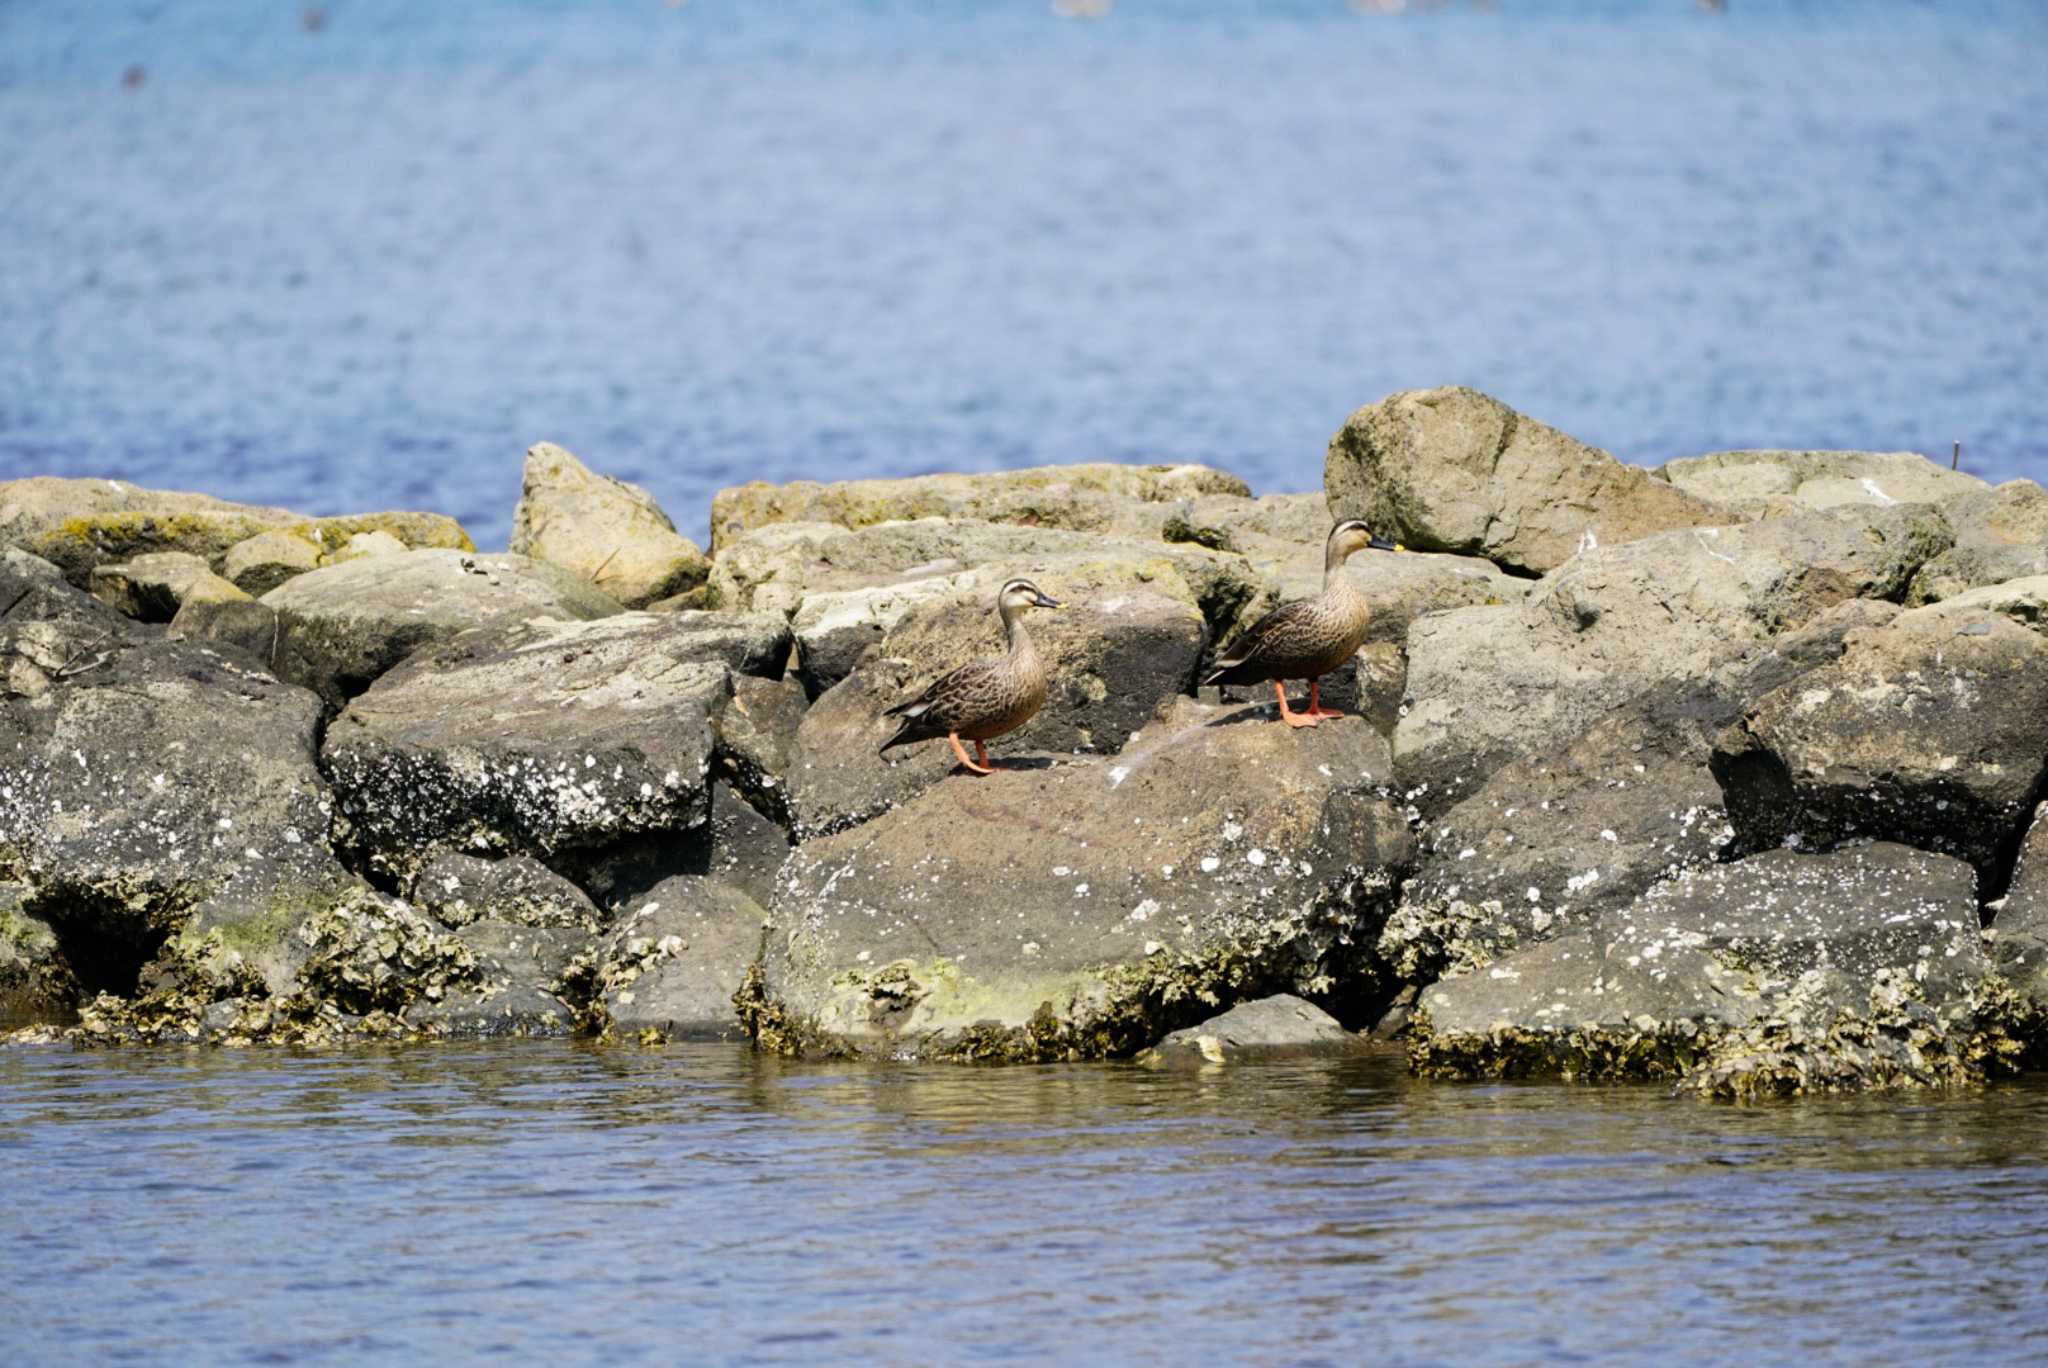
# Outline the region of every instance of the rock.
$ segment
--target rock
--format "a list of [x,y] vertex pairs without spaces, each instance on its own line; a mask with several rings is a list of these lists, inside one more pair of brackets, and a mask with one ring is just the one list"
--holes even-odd
[[281,630],[276,610],[258,601],[245,598],[237,600],[191,600],[182,605],[169,625],[168,637],[235,649],[267,671],[273,671]]
[[549,619],[578,622],[618,614],[618,605],[567,572],[518,556],[472,556],[449,550],[415,550],[404,555],[363,559],[326,567],[295,577],[260,600],[278,613],[280,633],[275,661],[281,677],[314,689],[331,708],[339,707],[412,652],[478,626]]
[[782,678],[792,650],[792,636],[787,622],[777,614],[723,611],[683,610],[660,615],[665,635],[688,638],[691,659],[723,661],[736,674],[759,676],[773,681]]
[[1364,1042],[1327,1013],[1295,996],[1283,994],[1244,1003],[1197,1026],[1178,1029],[1140,1056],[1140,1062],[1154,1065],[1191,1066],[1358,1053],[1365,1048]]
[[507,926],[597,930],[605,919],[583,890],[528,856],[516,855],[493,861],[445,851],[426,863],[413,878],[408,897],[412,903],[450,927],[463,928],[484,919]]
[[1324,481],[1332,517],[1365,519],[1382,535],[1421,549],[1483,556],[1509,569],[1540,573],[1556,568],[1581,550],[1611,546],[1674,529],[1716,525],[1734,520],[1715,506],[1466,387],[1399,392],[1353,413],[1329,444]]
[[557,997],[538,988],[515,983],[493,992],[463,989],[452,990],[435,999],[423,999],[405,1010],[403,1021],[409,1028],[432,1039],[485,1040],[515,1038],[542,1038],[566,1036],[574,1030],[574,1016]]
[[1168,503],[1212,494],[1248,498],[1250,488],[1234,476],[1199,465],[1145,466],[1099,463],[964,474],[933,474],[906,479],[866,480],[825,484],[803,481],[778,486],[758,482],[719,491],[712,508],[713,553],[718,554],[750,531],[780,523],[830,523],[849,528],[920,519],[943,518],[1010,523],[1085,531],[1111,530],[1119,503]]
[[1723,452],[1668,461],[1657,473],[1675,488],[1724,508],[1742,520],[1786,516],[1845,505],[1884,506],[1913,503],[1939,503],[1986,488],[1982,479],[1942,467],[1915,452],[1892,452],[1755,450]]
[[[129,622],[120,613],[67,583],[54,565],[15,547],[0,545],[0,638],[14,651],[30,650],[40,655],[64,646],[66,655],[87,641],[129,635]],[[62,659],[46,668],[58,669]],[[39,630],[29,630],[34,623],[42,625]]]
[[247,601],[250,596],[226,580],[213,574],[201,558],[184,553],[153,553],[122,563],[96,566],[89,572],[92,595],[127,617],[144,622],[163,623],[171,621],[185,602],[224,602]]
[[29,910],[34,889],[23,883],[0,883],[0,1023],[11,1024],[60,1014],[78,1000],[78,984],[65,960],[53,928]]
[[1620,704],[1568,742],[1511,760],[1422,831],[1420,866],[1381,937],[1379,951],[1401,979],[1418,983],[1484,966],[1508,950],[1560,935],[1631,903],[1656,882],[1719,858],[1734,837],[1709,763],[1716,737],[1757,697],[1841,656],[1849,633],[1885,624],[1901,611],[1893,604],[1850,599],[1807,624],[1701,674],[1668,681]]
[[630,614],[585,623],[541,621],[478,629],[409,658],[350,704],[328,729],[322,754],[345,820],[336,838],[384,876],[407,882],[438,848],[482,855],[531,854],[550,864],[588,859],[621,842],[653,835],[669,840],[703,824],[709,815],[710,720],[730,694],[723,647],[672,616]]
[[1233,999],[1286,990],[1321,995],[1355,986],[1351,975],[1412,848],[1404,821],[1366,789],[1386,779],[1386,743],[1355,719],[1301,733],[1255,720],[1249,710],[1210,708],[1183,699],[1112,757],[944,783],[862,826],[797,847],[781,876],[761,982],[747,1009],[756,1037],[772,1048],[1000,1058],[1104,1057],[1127,1054]]
[[664,1039],[734,1039],[744,1034],[734,999],[760,959],[768,919],[758,904],[737,889],[684,876],[664,881],[629,909],[597,958],[589,983],[599,1028],[609,1033]]
[[[1166,561],[1079,564],[1037,577],[1041,588],[1067,606],[1058,611],[1033,613],[1025,624],[1050,673],[1047,701],[1035,719],[992,744],[999,763],[1024,751],[1111,751],[1118,747],[1164,703],[1191,690],[1204,655],[1207,631],[1193,592]],[[943,739],[883,756],[877,750],[898,725],[882,713],[944,673],[974,658],[1001,656],[1006,648],[989,598],[1002,581],[991,580],[988,594],[922,601],[911,607],[857,670],[813,704],[797,729],[797,756],[788,776],[789,809],[796,831],[805,836],[848,826],[922,791],[952,771],[957,761]]]
[[2010,981],[2029,1020],[2032,1052],[2026,1063],[2039,1069],[2048,1059],[2048,802],[2037,807],[2020,848],[2009,887],[2003,897],[1990,905],[1997,913],[1990,933],[1993,953],[2001,973]]
[[2035,808],[2026,834],[2020,846],[2011,878],[1995,923],[2001,937],[2017,934],[2033,935],[2048,943],[2048,802]]
[[1954,546],[1923,565],[1912,581],[1906,601],[1915,606],[1952,598],[1972,589],[2048,573],[2048,492],[2031,480],[2016,480],[1988,489],[1980,489],[1951,499],[1943,509],[1957,536]]
[[230,547],[264,531],[290,530],[324,548],[330,540],[339,543],[355,533],[383,529],[413,548],[444,547],[473,552],[473,543],[453,519],[426,513],[391,512],[308,519],[287,510],[231,503],[198,494],[149,490],[115,480],[36,477],[0,483],[0,542],[11,542],[54,563],[72,584],[85,588],[91,567],[155,552],[178,551],[200,555],[218,573]]
[[2014,1054],[1986,975],[1971,870],[1957,860],[1883,843],[1817,856],[1777,850],[1737,863],[1690,870],[1586,929],[1509,955],[1490,966],[1425,989],[1411,1035],[1411,1063],[1425,1075],[1498,1077],[1547,1072],[1590,1081],[1677,1077],[1691,1090],[1724,1097],[1980,1080]]
[[261,597],[295,577],[317,568],[322,562],[322,549],[311,540],[291,532],[275,530],[257,534],[237,543],[227,551],[223,560],[223,574],[250,596]]
[[778,821],[760,812],[727,783],[714,784],[709,849],[705,865],[705,877],[712,882],[735,888],[763,907],[773,900],[776,879],[791,850],[788,832]]
[[563,568],[588,580],[627,607],[642,607],[703,583],[709,565],[700,547],[677,533],[672,522],[644,488],[594,473],[566,449],[543,441],[528,450],[524,463],[522,496],[514,516],[509,550]]
[[1743,849],[1762,849],[1790,843],[1812,849],[1860,836],[1902,841],[1969,860],[1993,883],[2001,860],[2042,791],[2048,742],[2048,576],[1978,590],[1897,616],[1888,625],[1852,636],[1842,659],[1765,695],[1718,741],[1712,762]]
[[1948,546],[1948,531],[1938,512],[1918,505],[1876,509],[1845,508],[1737,527],[1688,529],[1586,552],[1545,577],[1521,604],[1461,609],[1421,618],[1408,639],[1408,711],[1394,731],[1394,752],[1402,790],[1428,815],[1440,813],[1512,757],[1553,747],[1584,730],[1598,715],[1660,682],[1702,675],[1717,658],[1801,625],[1840,601],[1901,598],[1916,568]]
[[371,557],[402,554],[410,548],[401,540],[383,529],[352,534],[342,546],[327,553],[322,562],[331,564]]
[[735,674],[732,698],[713,722],[718,742],[718,762],[724,776],[750,803],[785,826],[792,824],[788,804],[788,777],[797,747],[797,735],[809,703],[803,685],[794,674],[777,681]]

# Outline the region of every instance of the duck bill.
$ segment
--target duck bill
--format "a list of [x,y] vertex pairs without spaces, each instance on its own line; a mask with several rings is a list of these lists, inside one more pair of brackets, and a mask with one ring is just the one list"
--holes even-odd
[[1041,593],[1033,600],[1034,606],[1043,608],[1058,609],[1064,606],[1061,602]]
[[1405,547],[1401,544],[1390,540],[1378,537],[1372,537],[1368,543],[1368,548],[1377,550],[1399,552],[1404,551]]

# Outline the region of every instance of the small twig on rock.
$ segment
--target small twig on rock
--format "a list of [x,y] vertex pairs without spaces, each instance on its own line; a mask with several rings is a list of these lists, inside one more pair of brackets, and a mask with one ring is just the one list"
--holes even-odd
[[0,620],[3,620],[11,614],[36,586],[32,585],[23,588],[10,602],[5,610],[0,610]]
[[593,572],[590,578],[593,583],[597,582],[601,578],[604,571],[622,548],[621,546],[615,546]]
[[108,654],[103,653],[88,664],[74,671],[73,666],[88,653],[96,649],[113,635],[113,629],[110,628],[98,638],[75,652],[55,673],[54,678],[63,679],[74,673],[82,673],[104,663]]

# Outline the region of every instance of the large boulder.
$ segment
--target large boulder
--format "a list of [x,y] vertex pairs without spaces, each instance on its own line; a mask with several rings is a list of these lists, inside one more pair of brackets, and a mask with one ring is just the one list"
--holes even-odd
[[680,534],[650,493],[641,487],[594,473],[565,448],[543,441],[528,450],[523,469],[522,497],[515,511],[509,549],[580,575],[628,607],[643,607],[703,583],[709,566],[701,548]]
[[[1194,593],[1167,560],[1095,562],[1037,576],[1038,586],[1066,605],[1060,610],[1029,613],[1025,625],[1049,671],[1048,695],[1040,714],[995,745],[999,760],[1023,751],[1114,751],[1167,701],[1192,690],[1207,641],[1206,625]],[[852,674],[816,701],[799,724],[787,792],[794,827],[806,836],[852,824],[924,790],[955,768],[956,758],[944,740],[877,754],[899,722],[882,714],[944,673],[973,658],[1001,656],[1006,648],[990,601],[1001,580],[995,578],[984,593],[921,601],[909,609]]]
[[310,518],[282,509],[232,503],[199,494],[150,490],[117,480],[34,477],[0,483],[0,541],[13,543],[56,564],[71,583],[85,588],[92,567],[155,552],[176,551],[199,555],[218,573],[230,548],[252,536],[274,530],[292,531],[324,549],[360,532],[385,531],[414,548],[440,547],[472,552],[474,543],[454,520],[433,513],[391,512]]
[[129,618],[152,623],[170,623],[186,602],[220,603],[250,600],[248,594],[210,570],[203,559],[186,553],[167,552],[143,555],[127,562],[95,566],[89,576],[92,594]]
[[1386,742],[1354,718],[1303,733],[1259,720],[1253,710],[1213,708],[1182,699],[1170,714],[1132,737],[1117,755],[984,778],[952,778],[866,825],[797,847],[782,874],[771,939],[750,1016],[758,1039],[775,1048],[1007,1058],[1100,1057],[1127,1054],[1235,999],[1286,990],[1321,995],[1347,991],[1413,845],[1403,819],[1369,790],[1387,779]]
[[1587,551],[1548,575],[1518,604],[1463,609],[1421,618],[1408,634],[1408,710],[1394,733],[1394,749],[1401,782],[1424,812],[1441,812],[1508,759],[1567,741],[1608,709],[1662,681],[1700,676],[1719,657],[1810,621],[1836,603],[1859,598],[1897,600],[1920,565],[1949,545],[1948,528],[1938,512],[1921,505],[1875,509],[1845,508],[1736,527],[1687,529]]
[[262,602],[277,612],[279,627],[274,663],[281,677],[316,690],[331,708],[338,708],[415,650],[478,626],[549,619],[579,622],[620,613],[619,605],[571,573],[517,555],[474,556],[451,550],[415,550],[404,555],[358,559],[298,575],[263,597]]
[[1471,795],[1422,828],[1419,866],[1380,939],[1380,952],[1403,981],[1420,982],[1481,967],[1510,950],[1561,935],[1630,904],[1658,880],[1718,859],[1734,839],[1709,762],[1716,739],[1756,698],[1840,656],[1850,633],[1886,623],[1901,610],[1894,604],[1851,599],[1804,626],[1719,664],[1710,671],[1665,682],[1613,708],[1577,737],[1512,760],[1489,776]]
[[1911,583],[1907,601],[1916,606],[1955,597],[1976,588],[2048,574],[2048,491],[2031,480],[2014,480],[1992,488],[1973,491],[1948,501],[1943,510],[1955,532],[1956,544],[1921,567]]
[[406,882],[441,848],[490,857],[526,852],[548,863],[589,857],[623,841],[657,836],[665,840],[702,825],[709,815],[713,717],[731,694],[724,636],[706,637],[675,615],[629,614],[590,622],[540,621],[477,629],[410,658],[350,704],[327,729],[322,755],[336,792],[341,825],[337,838],[385,876]]
[[678,876],[662,882],[629,907],[588,966],[583,991],[591,997],[591,1023],[602,1032],[651,1040],[739,1038],[744,1032],[735,1000],[760,961],[768,917],[754,900],[735,888],[687,876]]
[[1962,862],[1902,846],[1878,844],[1818,856],[1776,850],[1741,862],[1689,870],[1583,930],[1528,948],[1424,990],[1411,1030],[1411,1063],[1424,1074],[1458,1077],[1558,1074],[1587,1081],[1674,1077],[1695,1091],[1729,1097],[1887,1086],[1976,1082],[2016,1056],[1979,936],[1974,877]]
[[1786,516],[1845,505],[1882,506],[1911,503],[1939,503],[1986,488],[1979,478],[1944,468],[1915,452],[1744,450],[1670,460],[1656,472],[1677,489],[1721,507],[1742,520]]
[[1519,413],[1491,397],[1463,386],[1397,393],[1353,413],[1328,446],[1324,484],[1333,517],[1365,519],[1382,535],[1422,549],[1483,556],[1511,569],[1540,574],[1593,546],[1610,546],[1668,530],[1733,522],[1727,511]]
[[1712,763],[1743,848],[1760,849],[1791,843],[1812,849],[1856,837],[1898,840],[1967,859],[1991,880],[2038,798],[2048,765],[2048,576],[1978,590],[1899,615],[1883,627],[1853,635],[1842,659],[1761,697],[1718,742]]
[[1135,465],[1095,463],[966,474],[934,474],[909,478],[822,483],[802,481],[781,485],[756,482],[719,491],[712,506],[713,551],[720,553],[745,533],[780,523],[830,523],[849,528],[930,517],[1011,523],[1086,531],[1127,531],[1122,504],[1167,504],[1213,495],[1247,499],[1250,489],[1234,475],[1197,465]]

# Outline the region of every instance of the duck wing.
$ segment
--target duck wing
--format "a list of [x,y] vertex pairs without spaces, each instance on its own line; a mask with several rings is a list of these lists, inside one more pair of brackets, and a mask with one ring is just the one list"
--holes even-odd
[[1303,599],[1282,604],[1264,616],[1238,638],[1225,655],[1218,659],[1216,669],[1201,682],[1205,684],[1236,684],[1257,683],[1281,677],[1294,661],[1302,656],[1310,639],[1314,636],[1319,617],[1315,600]]
[[918,695],[886,710],[883,716],[899,716],[918,721],[937,721],[953,710],[948,704],[956,705],[988,691],[1002,663],[994,660],[976,660],[961,666],[937,679]]

